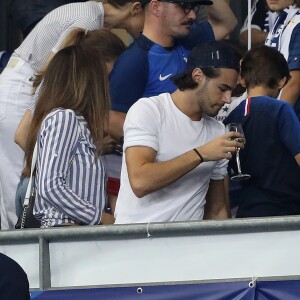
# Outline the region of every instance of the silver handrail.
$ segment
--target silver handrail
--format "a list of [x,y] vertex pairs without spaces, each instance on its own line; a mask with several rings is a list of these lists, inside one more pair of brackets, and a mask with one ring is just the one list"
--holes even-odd
[[137,238],[150,236],[154,237],[187,236],[196,236],[226,234],[249,233],[289,231],[300,230],[300,216],[289,216],[287,217],[253,218],[245,219],[234,219],[215,221],[172,222],[168,223],[156,223],[142,224],[94,226],[63,227],[47,229],[29,229],[0,231],[0,245],[5,245],[35,243],[39,243],[39,288],[43,290],[51,288],[51,275],[50,264],[49,243],[59,241],[67,241],[106,240],[115,240],[127,238]]

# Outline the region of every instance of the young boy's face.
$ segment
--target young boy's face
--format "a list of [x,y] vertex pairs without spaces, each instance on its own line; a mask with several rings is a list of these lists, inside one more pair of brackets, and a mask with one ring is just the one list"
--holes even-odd
[[283,10],[289,6],[293,4],[294,4],[294,0],[267,0],[267,4],[270,10],[273,11],[279,12]]

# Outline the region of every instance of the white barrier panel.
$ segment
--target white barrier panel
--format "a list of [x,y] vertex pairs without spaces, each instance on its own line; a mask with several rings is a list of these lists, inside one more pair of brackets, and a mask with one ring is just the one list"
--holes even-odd
[[31,244],[22,244],[4,245],[0,245],[0,252],[10,257],[20,264],[27,274],[31,289],[32,288],[39,288],[39,247],[38,243],[33,243]]
[[260,277],[283,276],[300,275],[300,231],[293,232],[259,233],[184,237],[175,237],[132,239],[115,241],[55,243],[50,244],[51,262],[51,279],[53,287],[101,285],[170,282],[207,280]]

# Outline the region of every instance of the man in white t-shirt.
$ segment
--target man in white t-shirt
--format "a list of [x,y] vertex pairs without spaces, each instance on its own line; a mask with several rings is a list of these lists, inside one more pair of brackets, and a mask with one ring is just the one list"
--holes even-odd
[[153,97],[140,99],[132,106],[127,114],[124,126],[124,152],[121,176],[121,185],[115,211],[116,223],[137,223],[200,220],[204,218],[208,219],[212,218],[219,219],[228,217],[228,211],[225,199],[224,178],[227,173],[227,164],[236,148],[244,146],[233,139],[241,135],[237,133],[225,133],[224,125],[213,118],[225,103],[230,102],[232,89],[236,86],[240,61],[225,43],[214,41],[196,47],[190,53],[187,64],[187,71],[172,78],[178,88],[173,94],[165,93]]

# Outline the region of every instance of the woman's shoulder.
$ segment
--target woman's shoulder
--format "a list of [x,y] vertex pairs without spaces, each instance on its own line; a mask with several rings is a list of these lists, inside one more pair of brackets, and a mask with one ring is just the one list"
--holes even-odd
[[46,117],[46,118],[50,118],[54,116],[63,116],[76,117],[76,115],[74,111],[70,109],[60,108],[61,107],[57,108],[56,108],[51,111]]
[[73,126],[78,122],[76,114],[73,110],[69,109],[60,108],[56,108],[49,113],[48,114],[45,118],[41,126],[42,130],[53,124],[57,124],[56,125],[60,124],[61,126],[64,124],[68,124],[68,128],[69,126],[71,127]]
[[62,121],[67,120],[65,121],[75,120],[76,118],[76,114],[73,110],[69,109],[59,108],[55,108],[45,117],[44,122],[51,121],[56,119],[60,119]]

